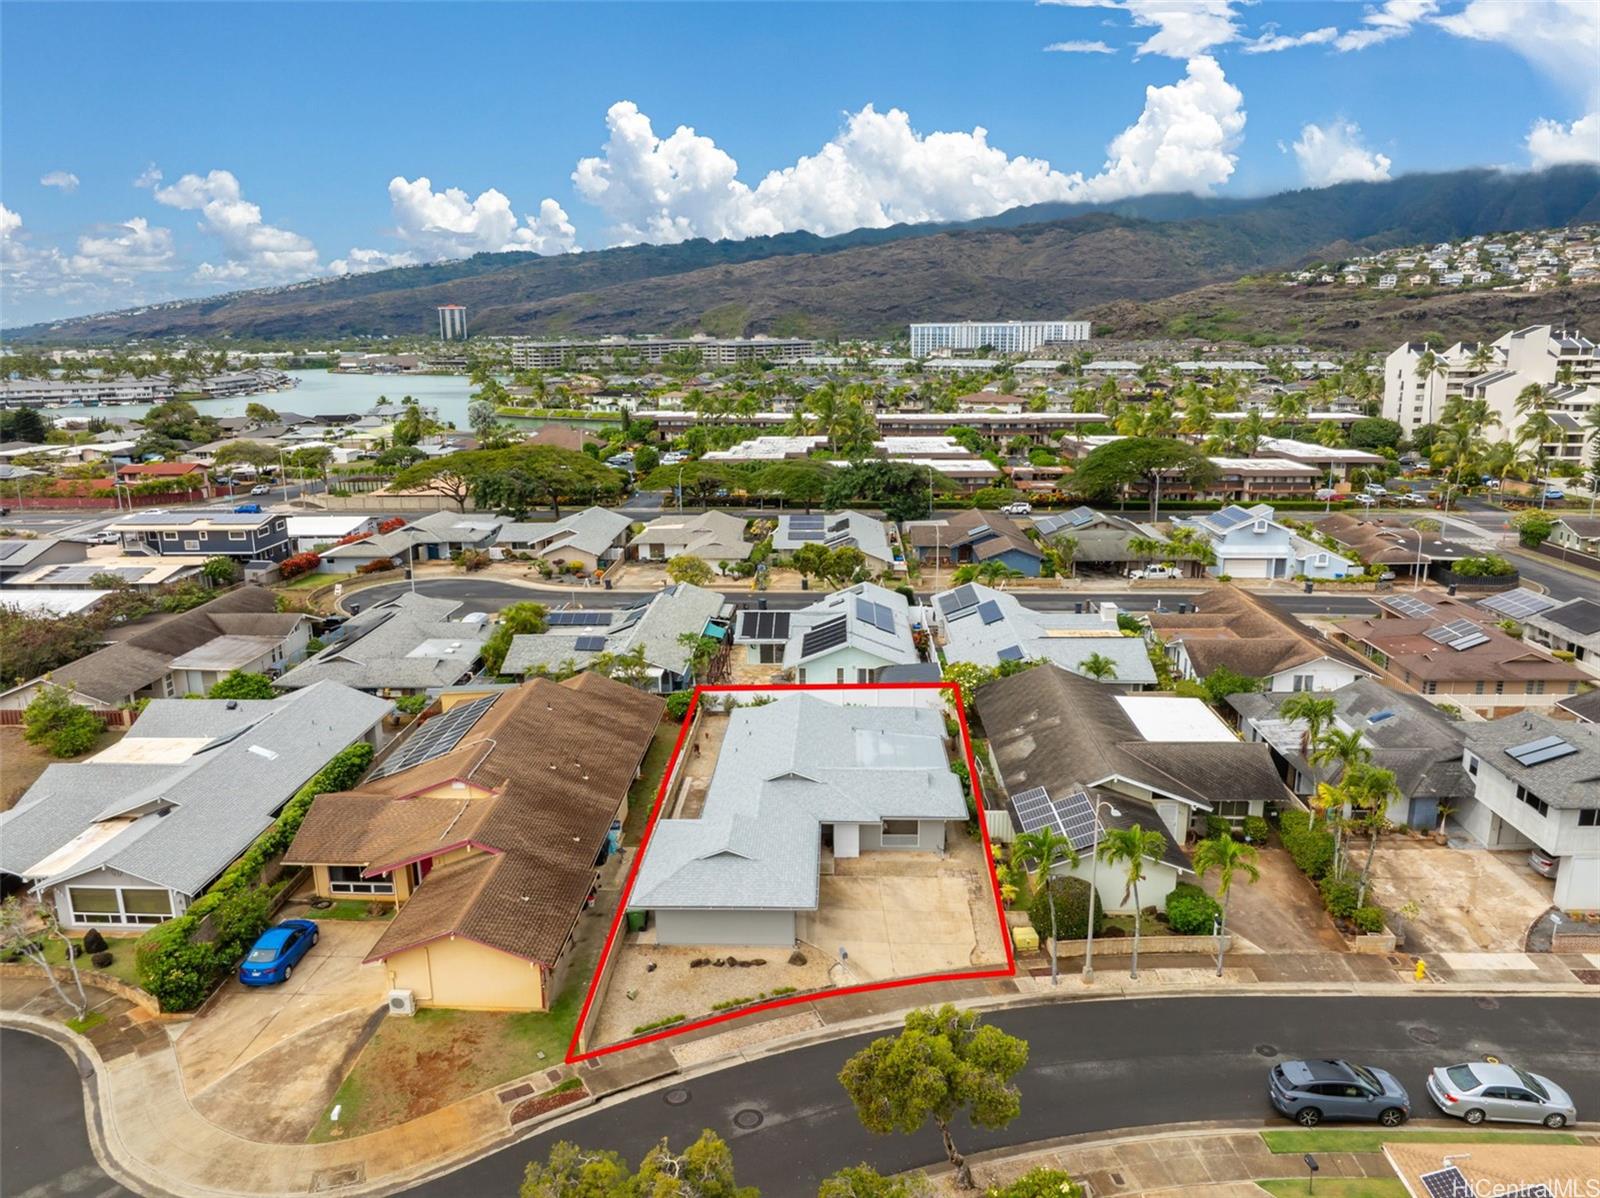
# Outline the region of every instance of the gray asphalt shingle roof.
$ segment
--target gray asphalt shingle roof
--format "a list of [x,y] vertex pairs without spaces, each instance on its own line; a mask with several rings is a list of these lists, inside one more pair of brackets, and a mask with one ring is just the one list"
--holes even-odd
[[946,757],[943,718],[937,709],[841,706],[799,693],[760,707],[732,711],[699,819],[659,820],[642,857],[630,905],[634,909],[680,908],[801,910],[817,907],[821,823],[877,823],[884,819],[956,820],[966,817],[965,799]]
[[[52,765],[12,810],[0,815],[0,869],[49,886],[98,868],[110,868],[183,894],[194,895],[224,869],[271,823],[280,807],[336,754],[366,734],[392,707],[391,703],[329,682],[280,700],[248,703],[229,713],[223,700],[156,700],[123,741],[116,748],[123,753],[141,740],[216,735],[186,759],[164,764],[91,761]],[[57,864],[49,877],[29,873],[94,825],[104,823],[105,840],[77,859]]]
[[[829,595],[792,614],[783,661],[784,667],[795,667],[832,653],[845,646],[893,665],[910,665],[920,661],[911,633],[909,604],[903,595],[872,583],[861,583]],[[845,619],[845,640],[806,652],[806,636],[813,630],[841,617]],[[888,609],[892,629],[886,629],[862,616],[862,602]]]
[[446,619],[461,605],[456,601],[406,593],[361,612],[345,623],[342,634],[317,654],[276,680],[279,687],[291,691],[328,678],[359,690],[395,689],[418,690],[449,686],[474,669],[489,628]]
[[[1107,620],[1100,613],[1040,612],[1024,607],[1015,595],[975,583],[970,584],[981,604],[964,609],[953,618],[946,617],[940,601],[959,587],[934,596],[934,606],[945,634],[945,659],[993,667],[999,666],[1001,650],[1018,649],[1023,660],[1043,659],[1082,675],[1081,664],[1095,653],[1112,661],[1116,673],[1103,682],[1128,685],[1153,685],[1157,680],[1143,638],[1122,636],[1114,618]],[[979,609],[992,601],[994,609]]]
[[[1552,719],[1540,713],[1526,711],[1486,723],[1470,725],[1466,731],[1466,747],[1485,763],[1512,780],[1524,786],[1551,807],[1559,809],[1600,809],[1600,725]],[[1507,752],[1514,747],[1554,736],[1577,748],[1577,752],[1532,765],[1522,765]]]
[[599,558],[632,526],[630,517],[604,508],[590,507],[553,522],[519,522],[502,524],[498,532],[496,545],[510,547],[537,546],[541,556],[552,556],[569,549],[584,552]]
[[693,650],[678,638],[687,633],[701,634],[709,622],[720,617],[728,601],[718,592],[684,583],[671,585],[639,604],[611,612],[611,624],[579,627],[561,626],[558,631],[515,636],[502,667],[502,674],[520,675],[540,667],[557,668],[569,659],[580,668],[592,660],[598,651],[578,651],[576,641],[582,636],[603,636],[606,641],[605,653],[622,654],[642,645],[646,665],[678,675],[687,674]]

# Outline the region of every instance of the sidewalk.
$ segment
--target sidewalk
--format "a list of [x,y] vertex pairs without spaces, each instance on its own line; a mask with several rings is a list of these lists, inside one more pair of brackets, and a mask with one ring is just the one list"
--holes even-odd
[[[1064,1170],[1094,1197],[1143,1195],[1147,1198],[1265,1198],[1267,1192],[1255,1182],[1288,1178],[1304,1184],[1307,1173],[1299,1152],[1273,1154],[1257,1129],[1190,1125],[1164,1133],[1094,1134],[1047,1145],[1039,1144],[973,1155],[968,1158],[980,1187],[1005,1184],[1036,1168]],[[1395,1173],[1382,1151],[1316,1151],[1318,1187],[1328,1178],[1385,1179],[1398,1185]],[[1408,1122],[1406,1131],[1437,1130],[1445,1134],[1461,1131],[1460,1124],[1445,1120]],[[948,1168],[929,1171],[940,1193],[957,1194]],[[1600,1135],[1580,1133],[1580,1138],[1600,1156]]]
[[[45,1036],[82,1055],[94,1113],[89,1132],[98,1158],[114,1177],[134,1179],[139,1190],[179,1198],[251,1198],[288,1193],[327,1192],[355,1197],[409,1186],[497,1150],[614,1095],[832,1039],[895,1028],[908,1009],[948,1002],[985,1011],[1054,1001],[1114,1001],[1126,997],[1249,994],[1539,993],[1600,994],[1600,958],[1578,957],[1514,958],[1429,960],[1430,979],[1418,985],[1409,974],[1411,958],[1364,958],[1346,954],[1238,954],[1217,979],[1213,959],[1197,954],[1146,954],[1137,981],[1127,977],[1127,957],[1100,957],[1093,985],[1085,985],[1069,960],[1055,989],[1034,963],[1017,977],[943,983],[842,996],[752,1014],[734,1021],[516,1079],[406,1123],[353,1139],[316,1144],[265,1143],[206,1119],[186,1098],[173,1039],[186,1024],[159,1020],[124,999],[92,989],[91,1006],[107,1020],[79,1037],[64,1029],[65,1011],[43,978],[0,977],[0,1023]],[[536,1099],[572,1075],[582,1080],[589,1096],[545,1114]]]

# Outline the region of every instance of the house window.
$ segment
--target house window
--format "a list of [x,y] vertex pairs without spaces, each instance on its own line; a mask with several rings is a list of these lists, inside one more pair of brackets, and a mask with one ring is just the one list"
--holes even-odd
[[1542,817],[1548,815],[1548,804],[1539,798],[1524,786],[1520,784],[1516,787],[1516,795],[1519,800],[1533,809]]
[[357,866],[332,866],[328,869],[330,894],[376,894],[391,895],[395,892],[391,875],[370,878],[364,877],[362,868]]
[[1545,684],[1544,680],[1534,680],[1525,683],[1525,693],[1532,695],[1542,695],[1545,691]]
[[165,541],[177,541],[179,538],[179,533],[176,531],[169,530],[161,532],[161,539]]
[[67,892],[73,922],[80,924],[158,924],[171,918],[173,913],[169,891],[156,889],[68,887]]
[[234,531],[229,531],[229,540],[234,541],[243,542],[248,540],[248,535],[246,532]]
[[886,846],[916,846],[919,842],[919,825],[916,819],[884,819],[881,826],[881,842]]
[[1466,758],[1466,767],[1469,775],[1476,776],[1478,772],[1479,761],[1475,756],[1469,753]]
[[807,668],[802,666],[797,668],[797,682],[804,685],[807,681]]
[[1437,683],[1431,679],[1423,683],[1423,693],[1430,695],[1437,693]]
[[1297,692],[1314,690],[1314,674],[1299,674],[1293,676],[1292,689]]
[[836,683],[841,684],[845,683],[846,679],[846,670],[842,667],[836,668]]
[[1486,684],[1483,680],[1479,680],[1474,685],[1474,693],[1480,695],[1485,694]]
[[1229,819],[1242,819],[1250,814],[1250,802],[1246,800],[1220,800],[1213,804],[1214,814]]
[[858,684],[871,683],[874,679],[874,671],[869,668],[858,668],[856,672],[856,681]]
[[1600,826],[1600,808],[1581,810],[1578,815],[1578,827],[1593,827]]
[[1495,681],[1495,688],[1494,692],[1496,695],[1500,695],[1504,693],[1504,681]]
[[781,664],[784,657],[785,645],[781,643],[766,643],[758,646],[758,659],[761,664]]

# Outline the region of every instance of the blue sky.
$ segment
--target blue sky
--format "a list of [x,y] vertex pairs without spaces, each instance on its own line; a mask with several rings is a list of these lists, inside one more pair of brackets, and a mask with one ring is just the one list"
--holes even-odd
[[1593,0],[1384,0],[1373,4],[1216,0],[1074,0],[1068,3],[216,4],[6,4],[0,55],[0,194],[6,324],[495,249],[556,253],[616,244],[974,217],[1041,200],[1099,200],[1175,189],[1239,195],[1480,164],[1516,169],[1600,158],[1600,8]]

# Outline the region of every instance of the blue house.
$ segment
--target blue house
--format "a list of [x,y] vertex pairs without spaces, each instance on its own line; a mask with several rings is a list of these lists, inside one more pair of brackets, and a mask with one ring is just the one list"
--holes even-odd
[[915,522],[907,525],[906,540],[922,565],[953,566],[998,560],[1024,576],[1039,577],[1043,556],[1041,550],[1014,521],[999,512],[967,509],[937,520]]
[[279,561],[291,554],[292,548],[287,529],[286,513],[221,510],[178,511],[134,514],[110,526],[111,531],[121,534],[125,548],[163,556],[228,557],[240,561],[262,560]]

